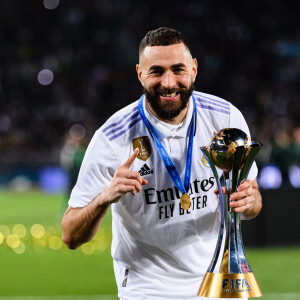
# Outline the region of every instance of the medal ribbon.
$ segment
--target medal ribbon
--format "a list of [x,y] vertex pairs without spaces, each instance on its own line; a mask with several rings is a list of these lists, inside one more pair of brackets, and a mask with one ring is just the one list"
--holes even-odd
[[189,142],[188,144],[186,164],[184,182],[183,184],[179,174],[171,158],[158,138],[153,131],[145,114],[143,106],[144,94],[140,99],[138,105],[138,110],[142,120],[150,132],[155,142],[157,148],[167,170],[176,187],[179,189],[182,194],[187,194],[189,189],[190,183],[191,172],[193,143],[195,122],[195,116],[196,106],[194,97],[192,95],[193,103],[193,114],[190,126]]

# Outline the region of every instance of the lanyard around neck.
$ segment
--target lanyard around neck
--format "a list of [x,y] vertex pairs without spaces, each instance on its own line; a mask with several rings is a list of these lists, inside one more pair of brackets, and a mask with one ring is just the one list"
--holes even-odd
[[192,95],[193,103],[193,114],[190,126],[189,140],[188,145],[186,163],[184,182],[183,183],[177,170],[171,158],[158,138],[155,134],[144,112],[143,103],[145,96],[143,95],[140,99],[138,105],[138,110],[142,120],[148,129],[152,136],[155,142],[157,148],[166,168],[168,173],[173,181],[175,185],[180,191],[183,194],[187,194],[189,189],[190,183],[191,172],[192,160],[193,143],[195,124],[195,116],[196,106],[194,97]]

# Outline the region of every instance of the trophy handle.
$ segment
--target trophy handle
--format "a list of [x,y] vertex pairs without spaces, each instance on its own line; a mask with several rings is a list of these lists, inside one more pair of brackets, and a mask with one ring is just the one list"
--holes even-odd
[[247,179],[248,175],[255,158],[263,145],[262,143],[258,142],[252,142],[250,150],[240,174],[239,183],[240,184],[243,180]]
[[[262,143],[256,142],[252,142],[252,144],[250,150],[240,174],[238,185],[244,180],[247,179],[250,170],[255,158],[263,145]],[[241,262],[240,266],[241,266],[243,274],[244,273],[252,272],[252,271],[248,262],[246,258],[243,244],[242,239],[241,225],[241,221],[239,219],[237,223],[236,222],[237,230],[237,237],[236,235],[238,246],[239,244],[238,251]]]

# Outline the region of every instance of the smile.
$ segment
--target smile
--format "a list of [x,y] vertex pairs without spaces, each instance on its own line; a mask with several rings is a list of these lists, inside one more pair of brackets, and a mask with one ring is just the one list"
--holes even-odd
[[179,93],[171,93],[173,94],[162,94],[163,97],[174,97],[177,96],[175,95]]
[[173,92],[175,93],[167,94],[162,94],[164,93],[159,94],[160,96],[163,100],[169,100],[173,101],[178,99],[180,94],[179,92]]

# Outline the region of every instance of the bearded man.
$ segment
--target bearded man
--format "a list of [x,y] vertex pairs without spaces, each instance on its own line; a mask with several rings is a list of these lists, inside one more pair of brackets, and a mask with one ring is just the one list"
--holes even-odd
[[[128,300],[141,299],[198,299],[197,294],[200,284],[214,253],[220,225],[219,204],[213,175],[199,148],[208,145],[214,133],[223,128],[238,128],[250,135],[248,127],[240,111],[230,103],[218,97],[193,90],[197,72],[197,60],[192,57],[187,41],[180,32],[169,28],[160,28],[148,32],[141,42],[139,50],[139,63],[136,67],[138,77],[144,89],[144,93],[141,98],[115,113],[95,134],[86,152],[77,181],[69,200],[69,206],[63,218],[63,240],[70,249],[74,249],[91,240],[97,232],[106,213],[111,207],[113,238],[111,251],[114,262],[114,268],[119,298]],[[231,196],[230,206],[245,219],[251,219],[258,215],[262,206],[261,196],[256,182],[257,168],[254,163],[245,182],[240,185],[238,191]],[[185,195],[190,201],[188,207],[183,207],[179,200]]]

